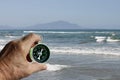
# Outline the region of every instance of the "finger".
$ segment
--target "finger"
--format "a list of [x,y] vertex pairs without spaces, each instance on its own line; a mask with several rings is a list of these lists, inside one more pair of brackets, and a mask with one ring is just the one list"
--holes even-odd
[[32,47],[36,44],[41,41],[41,37],[39,35],[32,33],[29,34],[25,36],[21,39],[20,38],[21,45],[23,49],[25,52],[25,54],[28,54],[29,51],[31,47]]
[[31,46],[36,43],[40,41],[41,41],[41,39],[40,35],[34,34],[35,33],[31,33],[27,35],[22,38],[21,40],[23,44],[27,44],[27,45]]
[[34,62],[33,63],[29,63],[29,68],[28,69],[30,70],[27,70],[31,73],[30,74],[40,71],[48,69],[47,68],[46,64]]

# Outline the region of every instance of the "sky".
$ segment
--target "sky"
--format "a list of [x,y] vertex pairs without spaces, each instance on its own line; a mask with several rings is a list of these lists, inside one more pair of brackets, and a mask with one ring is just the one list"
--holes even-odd
[[47,23],[61,20],[70,22],[71,23],[77,24],[81,26],[94,27],[101,27],[107,26],[107,28],[111,27],[112,26],[119,26],[120,29],[120,0],[0,0],[0,25],[4,25],[15,26],[19,27],[22,26],[28,26],[32,25],[37,24]]

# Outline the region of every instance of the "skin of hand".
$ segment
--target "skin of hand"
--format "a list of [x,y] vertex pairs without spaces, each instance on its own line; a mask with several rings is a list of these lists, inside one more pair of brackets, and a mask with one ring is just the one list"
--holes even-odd
[[45,64],[41,63],[33,62],[29,62],[27,59],[27,57],[31,48],[36,45],[40,40],[41,42],[41,39],[39,35],[32,33],[29,34],[25,36],[20,39],[11,41],[7,44],[5,46],[0,53],[0,80],[18,80],[28,76],[33,73],[44,70],[46,70],[47,66]]

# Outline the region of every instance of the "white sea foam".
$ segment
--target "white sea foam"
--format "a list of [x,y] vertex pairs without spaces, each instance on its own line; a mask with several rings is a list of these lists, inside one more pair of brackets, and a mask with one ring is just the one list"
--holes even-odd
[[4,46],[0,45],[0,52],[2,50]]
[[6,40],[0,39],[0,43],[2,43],[6,42]]
[[99,33],[108,34],[112,33],[111,34],[115,32],[103,31],[97,31],[93,33]]
[[67,34],[72,34],[85,33],[90,33],[92,32],[81,31],[71,32],[73,31],[66,32],[68,31],[24,31],[24,33],[57,33],[62,34],[66,33]]
[[10,39],[0,39],[0,45],[2,45],[3,43],[3,45],[10,41]]
[[120,42],[120,40],[118,39],[112,39],[111,37],[101,36],[94,36],[96,37],[91,36],[91,38],[95,38],[96,40],[96,42]]
[[112,39],[111,37],[108,37],[106,41],[109,42],[120,42],[120,40],[116,39]]
[[0,39],[0,50],[3,49],[3,48],[5,45],[6,44],[10,41],[12,40],[10,39]]
[[95,36],[96,41],[98,42],[102,42],[106,41],[106,37],[102,36]]
[[36,31],[32,30],[34,31],[22,31],[25,33],[64,33],[62,34],[66,33],[70,34],[68,33],[72,34],[70,33],[74,34],[83,33],[105,33],[103,34],[108,33],[106,34],[110,33],[114,33],[112,32],[105,32],[107,31],[99,32],[100,31],[96,32],[86,31]]
[[10,36],[7,35],[4,37],[9,38],[17,38],[19,36],[12,36],[8,35]]
[[120,52],[119,54],[120,51],[120,48],[107,47],[95,48],[97,47],[87,48],[83,48],[85,47],[81,48],[83,47],[79,48],[65,47],[63,47],[59,48],[61,47],[57,48],[58,47],[50,49],[51,51],[51,53],[60,54],[85,54],[83,55],[94,54],[105,55],[109,55],[120,56]]
[[70,67],[66,65],[54,64],[48,64],[50,63],[46,64],[47,66],[47,70],[50,71],[58,71],[68,67]]

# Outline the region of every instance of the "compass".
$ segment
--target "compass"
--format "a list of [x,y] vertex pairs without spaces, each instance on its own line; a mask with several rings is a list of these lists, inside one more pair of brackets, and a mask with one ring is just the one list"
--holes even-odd
[[30,57],[31,59],[40,63],[46,62],[49,58],[50,54],[49,48],[45,45],[43,44],[37,44],[35,47],[31,48],[30,53]]

